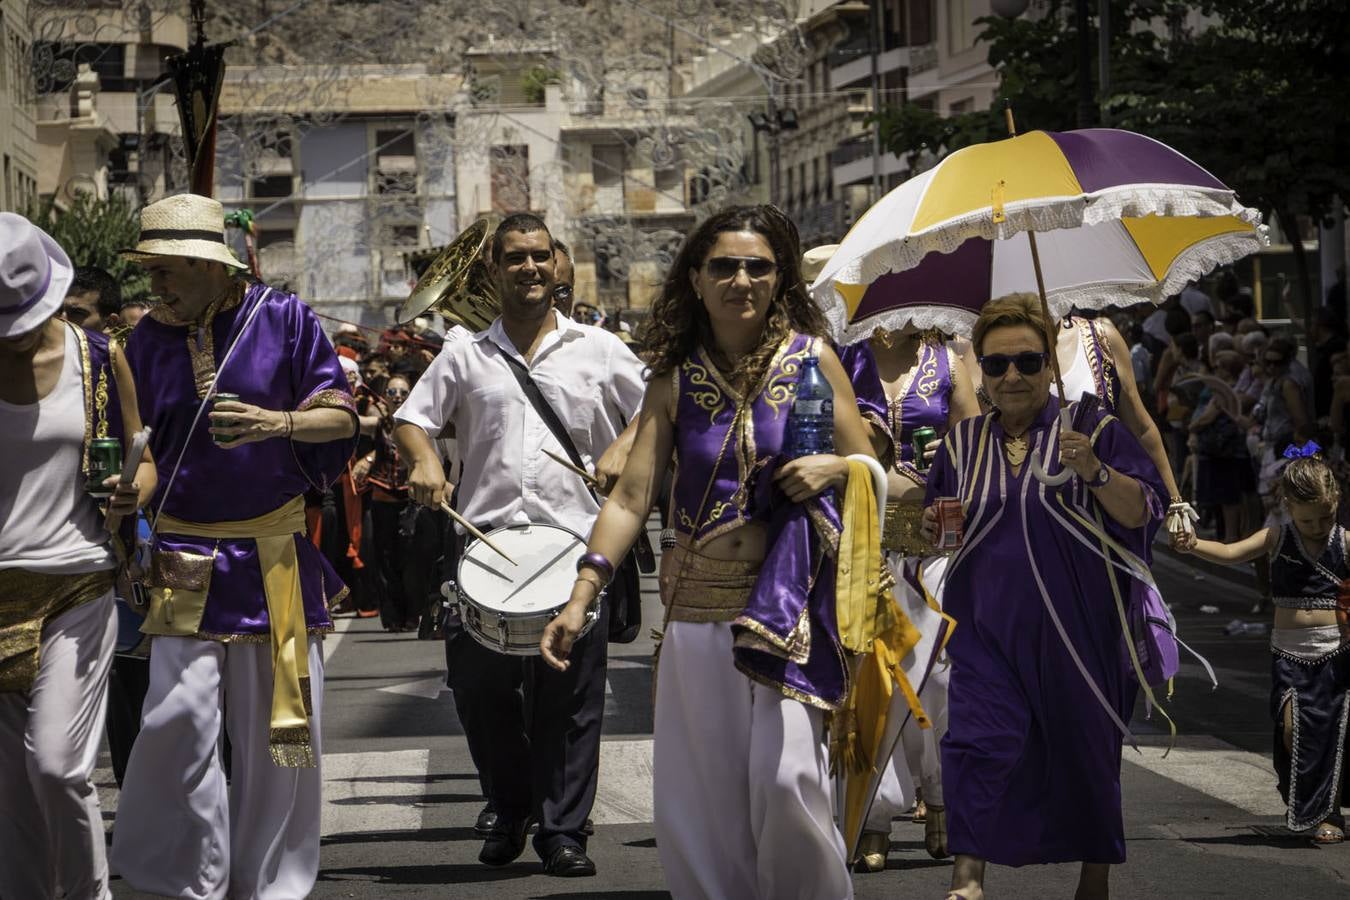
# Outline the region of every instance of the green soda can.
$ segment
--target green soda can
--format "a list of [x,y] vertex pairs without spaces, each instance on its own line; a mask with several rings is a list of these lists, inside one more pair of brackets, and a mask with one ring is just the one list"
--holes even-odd
[[86,483],[86,492],[95,497],[104,498],[112,495],[115,488],[102,484],[109,476],[120,476],[122,467],[122,446],[120,440],[113,438],[96,438],[90,442],[88,479]]
[[[233,393],[222,393],[216,393],[213,397],[213,408],[216,403],[224,401],[229,401],[236,402],[240,401],[240,396]],[[212,437],[217,444],[226,444],[231,443],[238,438],[235,436],[222,436],[213,434]],[[215,424],[226,427],[234,425],[234,420],[222,421]]]
[[938,438],[934,428],[927,426],[923,426],[914,430],[911,438],[914,451],[914,465],[917,470],[924,471],[928,468],[925,453],[928,445]]

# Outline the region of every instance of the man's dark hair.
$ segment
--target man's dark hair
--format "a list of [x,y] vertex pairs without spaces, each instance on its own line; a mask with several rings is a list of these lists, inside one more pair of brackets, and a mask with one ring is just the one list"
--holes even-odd
[[1192,328],[1191,315],[1181,308],[1175,308],[1167,310],[1164,321],[1164,327],[1169,336],[1175,338],[1180,335],[1190,333]]
[[97,291],[98,295],[96,304],[100,316],[105,318],[119,312],[122,307],[121,287],[109,273],[100,268],[89,266],[75,267],[73,280],[67,293],[80,293]]
[[135,308],[141,308],[148,309],[152,308],[153,304],[148,298],[143,296],[139,297],[134,297],[124,300],[120,309]]
[[1197,360],[1199,357],[1199,345],[1198,340],[1194,334],[1188,332],[1174,336],[1177,348],[1185,359],[1190,360]]
[[573,262],[573,257],[570,249],[566,243],[557,238],[552,238],[552,246],[555,253],[561,253],[567,258],[569,262]]
[[549,236],[551,247],[553,243],[553,239],[544,221],[539,217],[530,213],[515,213],[505,217],[495,230],[492,241],[491,257],[494,264],[500,263],[502,254],[502,243],[505,234],[512,231],[526,233],[542,231]]

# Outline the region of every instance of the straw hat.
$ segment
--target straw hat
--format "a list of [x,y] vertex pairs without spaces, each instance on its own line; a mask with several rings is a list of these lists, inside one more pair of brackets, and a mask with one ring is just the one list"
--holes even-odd
[[215,261],[236,269],[247,269],[227,248],[224,238],[224,215],[222,205],[214,199],[192,194],[178,194],[145,206],[141,211],[141,230],[139,240],[135,248],[122,251],[123,255],[136,262],[144,262],[159,256],[179,256]]
[[808,250],[802,256],[801,269],[803,280],[809,285],[814,282],[839,247],[839,244],[829,244],[815,247]]
[[33,331],[60,309],[74,276],[74,269],[66,253],[49,235],[25,218],[14,213],[0,212],[0,338],[16,337]]

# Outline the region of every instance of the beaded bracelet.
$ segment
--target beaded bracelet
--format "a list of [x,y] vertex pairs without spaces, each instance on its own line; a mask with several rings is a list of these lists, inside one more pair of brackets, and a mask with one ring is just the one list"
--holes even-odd
[[604,555],[594,552],[588,552],[578,559],[577,566],[578,573],[585,567],[595,568],[606,584],[614,577],[614,566]]

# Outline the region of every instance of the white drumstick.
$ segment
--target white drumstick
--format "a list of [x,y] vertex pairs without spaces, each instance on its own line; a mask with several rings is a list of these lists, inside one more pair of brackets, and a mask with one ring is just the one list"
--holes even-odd
[[514,566],[519,565],[513,560],[482,533],[457,512],[442,499],[440,506],[451,518],[462,526],[465,530]]

